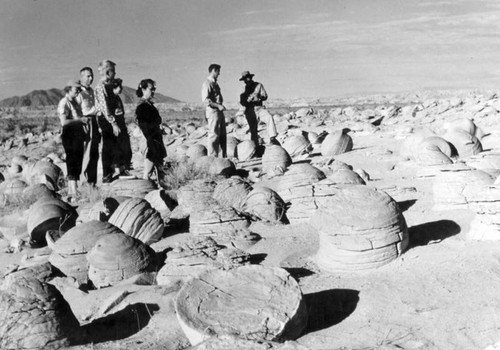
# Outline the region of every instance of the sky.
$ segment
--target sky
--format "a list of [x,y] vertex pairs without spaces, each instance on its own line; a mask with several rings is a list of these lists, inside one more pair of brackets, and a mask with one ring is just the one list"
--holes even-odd
[[245,69],[256,75],[253,79],[263,83],[271,99],[339,97],[358,94],[392,93],[434,89],[496,89],[500,84],[500,1],[494,0],[260,0],[245,1],[228,0],[0,0],[0,99],[25,94],[36,89],[63,88],[68,80],[78,78],[80,67],[89,66],[93,68],[97,79],[97,63],[108,58],[117,64],[117,76],[124,80],[124,85],[136,87],[141,79],[151,78],[157,82],[157,92],[188,102],[200,102],[201,84],[206,77],[209,64],[218,62],[222,67],[219,81],[225,101],[236,101],[242,88],[239,78]]

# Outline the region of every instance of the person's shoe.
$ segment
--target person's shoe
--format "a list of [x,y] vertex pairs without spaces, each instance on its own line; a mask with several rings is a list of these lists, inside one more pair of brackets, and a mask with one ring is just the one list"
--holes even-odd
[[121,171],[119,175],[120,177],[124,176],[122,177],[128,177],[132,176],[130,172],[127,170],[125,169]]
[[103,178],[102,183],[109,183],[113,182],[113,177],[111,176],[107,176]]

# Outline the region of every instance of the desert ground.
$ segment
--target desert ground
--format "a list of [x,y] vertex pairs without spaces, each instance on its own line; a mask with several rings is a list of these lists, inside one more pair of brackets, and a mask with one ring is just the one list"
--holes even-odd
[[[500,172],[500,130],[497,119],[500,112],[500,98],[491,92],[468,91],[382,96],[351,97],[343,99],[305,99],[298,101],[277,101],[269,107],[275,116],[281,145],[286,149],[287,140],[294,136],[330,134],[348,127],[353,149],[333,156],[323,156],[321,140],[312,142],[291,156],[293,164],[309,164],[321,169],[327,178],[332,174],[331,164],[345,163],[364,178],[365,185],[387,193],[396,203],[406,222],[407,247],[399,256],[377,268],[325,270],[317,260],[321,234],[308,217],[289,223],[270,223],[253,217],[248,230],[260,236],[260,240],[244,247],[252,264],[283,268],[298,282],[307,311],[301,332],[288,344],[290,348],[355,350],[374,349],[495,349],[494,344],[500,341],[500,242],[500,227],[494,219],[496,213],[495,181]],[[80,288],[71,278],[53,274],[44,279],[57,288],[69,305],[80,326],[70,337],[69,349],[189,349],[191,344],[178,322],[174,305],[181,283],[159,283],[147,275],[98,289]],[[57,141],[57,127],[50,133],[55,117],[48,112],[3,111],[2,119],[9,122],[13,131],[3,136],[0,155],[0,170],[6,182],[22,178],[22,169],[13,170],[12,159],[23,155],[29,160],[38,160],[54,152],[64,161],[61,145]],[[52,253],[51,247],[32,248],[26,222],[35,199],[9,193],[3,184],[3,203],[0,212],[0,266],[3,272],[3,291],[8,289],[9,277],[24,269],[46,263]],[[177,153],[185,145],[204,144],[203,111],[196,106],[166,107],[160,110],[164,120],[174,131],[165,137],[170,165],[176,166],[195,161]],[[461,154],[450,155],[446,161],[420,157],[427,149],[420,143],[423,127],[427,136],[443,137],[465,119],[474,121],[475,130],[468,133],[481,147],[469,152],[461,150],[471,144],[454,145]],[[158,269],[169,260],[173,247],[193,237],[192,226],[179,224],[165,217],[165,230],[158,241],[150,245],[162,259]],[[252,159],[233,159],[235,167],[253,184],[278,182],[286,173],[264,173],[261,154],[257,152]],[[97,191],[83,188],[80,202],[72,204],[82,217],[85,209],[104,199],[107,187],[99,183]],[[226,112],[229,133],[242,141],[249,138],[244,123],[238,118],[236,108]],[[463,172],[478,169],[492,180],[479,181],[476,177],[446,184],[447,174],[454,174],[455,169]],[[30,112],[47,121],[25,129],[20,126],[28,123]],[[475,225],[473,221],[486,212],[493,217],[487,224]],[[190,182],[188,173],[181,179],[170,179],[180,187]],[[140,156],[134,159],[134,174],[141,176]],[[1,318],[7,320],[11,317],[5,309],[0,311]],[[364,208],[369,218],[378,208]],[[296,186],[308,186],[319,180],[310,180]],[[3,332],[9,332],[8,321],[4,321]],[[165,189],[175,194],[178,189],[173,186]],[[133,148],[138,144],[131,129]],[[63,186],[59,191],[63,200],[66,192]],[[265,125],[261,125],[261,134],[265,140]]]

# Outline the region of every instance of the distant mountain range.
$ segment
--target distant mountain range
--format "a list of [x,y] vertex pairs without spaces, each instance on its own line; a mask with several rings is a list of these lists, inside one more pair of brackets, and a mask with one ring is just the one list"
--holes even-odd
[[[0,107],[33,107],[56,106],[60,100],[64,95],[64,90],[53,88],[48,90],[35,90],[23,96],[16,96],[4,99],[0,101]],[[127,104],[131,103],[135,104],[139,99],[135,93],[135,89],[125,86],[124,86],[121,95],[123,103]],[[157,93],[155,93],[154,101],[160,103],[181,103],[182,101]]]

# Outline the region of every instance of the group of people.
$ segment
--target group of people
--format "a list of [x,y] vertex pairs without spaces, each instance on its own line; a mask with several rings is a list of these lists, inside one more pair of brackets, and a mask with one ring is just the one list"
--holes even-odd
[[[123,91],[122,79],[116,78],[116,64],[109,60],[102,60],[97,67],[101,78],[94,91],[91,86],[94,78],[92,69],[86,66],[80,70],[80,79],[76,81],[70,81],[64,88],[65,95],[58,104],[58,114],[62,128],[61,138],[66,157],[68,188],[68,197],[73,198],[78,196],[77,187],[81,174],[91,186],[95,186],[97,182],[97,170],[99,158],[99,145],[102,141],[101,155],[103,183],[109,183],[119,176],[130,176],[132,153],[130,140],[124,116],[125,112],[122,100],[119,95]],[[145,137],[141,149],[145,157],[143,178],[149,179],[155,174],[158,180],[161,176],[163,160],[166,156],[166,150],[162,140],[161,117],[152,100],[156,89],[154,80],[144,79],[139,83],[136,93],[140,99],[135,112],[135,121]]]
[[[201,94],[205,109],[206,117],[208,124],[207,147],[207,154],[211,156],[217,156],[226,157],[226,133],[224,112],[226,109],[223,103],[223,98],[217,80],[220,74],[221,66],[217,64],[211,64],[208,69],[209,75],[203,84]],[[248,71],[243,71],[239,80],[244,82],[245,86],[244,90],[240,95],[240,102],[249,127],[250,135],[256,146],[259,146],[258,125],[259,121],[266,123],[267,129],[268,143],[276,143],[277,130],[273,117],[262,103],[268,99],[267,93],[262,84],[253,80],[253,75]]]
[[[119,176],[130,176],[132,153],[129,135],[125,121],[123,103],[119,95],[123,90],[122,79],[116,78],[116,64],[109,60],[103,60],[97,65],[101,78],[94,90],[91,86],[94,78],[92,69],[86,66],[80,70],[80,80],[70,81],[64,89],[66,95],[59,101],[58,112],[62,128],[61,137],[66,156],[68,187],[68,197],[78,196],[77,187],[81,174],[92,187],[97,183],[97,171],[99,156],[99,145],[102,141],[101,155],[103,183],[109,183]],[[156,83],[150,79],[143,79],[137,87],[136,94],[140,99],[135,111],[135,120],[144,137],[140,147],[144,157],[144,166],[143,179],[150,179],[154,176],[160,182],[166,150],[163,142],[162,119],[152,101],[156,88]],[[223,99],[217,80],[220,74],[221,66],[217,64],[211,64],[208,69],[209,75],[202,87],[202,100],[205,106],[208,126],[207,145],[207,155],[226,157],[226,132]],[[240,97],[240,103],[248,123],[251,139],[258,147],[259,141],[257,124],[261,121],[267,123],[268,141],[273,144],[277,133],[273,117],[262,104],[268,97],[262,84],[253,80],[254,74],[244,70],[239,80],[244,82],[245,88]]]

